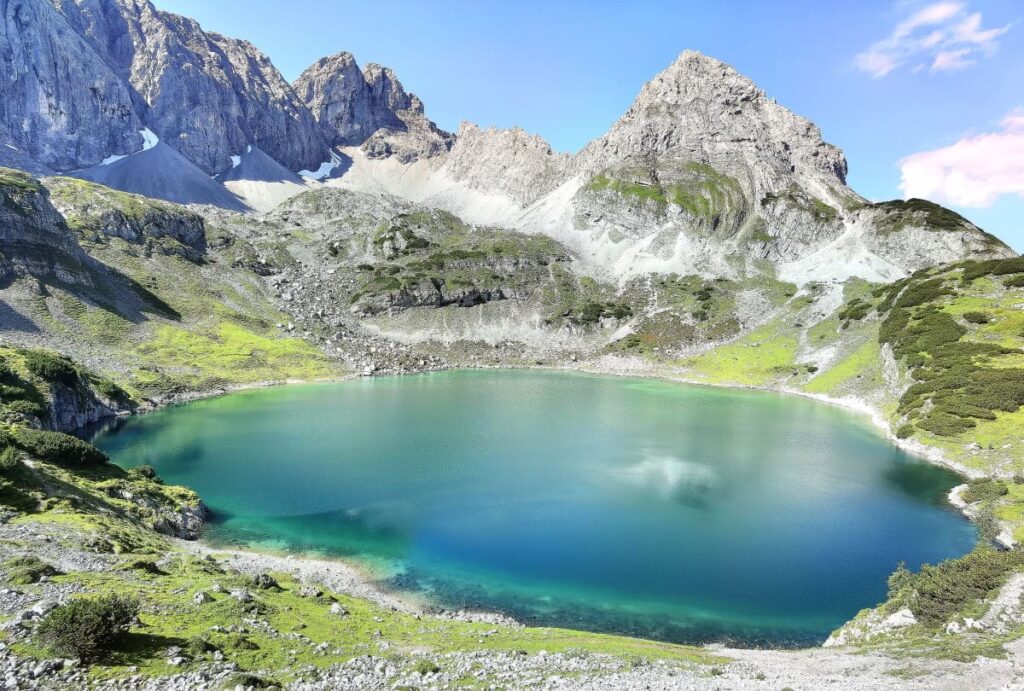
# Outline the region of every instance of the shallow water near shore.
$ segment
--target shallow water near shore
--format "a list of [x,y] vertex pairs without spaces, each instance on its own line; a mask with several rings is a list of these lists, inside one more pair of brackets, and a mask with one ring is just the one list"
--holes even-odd
[[122,467],[150,463],[166,481],[195,488],[214,512],[208,541],[345,557],[367,568],[383,587],[423,596],[441,606],[498,610],[528,623],[635,635],[670,641],[784,646],[817,644],[859,610],[885,599],[886,578],[901,560],[915,568],[970,551],[976,530],[943,500],[958,478],[895,449],[865,419],[838,408],[795,397],[652,381],[545,371],[460,371],[245,391],[122,420],[93,439]]

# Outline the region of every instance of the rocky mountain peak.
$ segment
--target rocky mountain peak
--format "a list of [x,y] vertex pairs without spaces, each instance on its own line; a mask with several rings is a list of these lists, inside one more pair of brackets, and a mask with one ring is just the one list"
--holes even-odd
[[[95,56],[112,70],[130,92],[132,109],[142,123],[209,176],[229,168],[232,156],[255,144],[291,170],[317,166],[329,156],[315,120],[265,54],[248,42],[205,31],[195,20],[156,9],[149,0],[50,0],[59,14],[57,22],[77,33],[89,46],[76,58],[88,61]],[[132,153],[132,149],[114,149],[105,155]]]
[[375,158],[396,156],[405,163],[447,152],[453,138],[426,118],[422,101],[414,95],[407,92],[392,70],[375,63],[369,63],[361,70],[351,54],[346,52],[320,59],[303,72],[293,85],[296,92],[318,121],[323,135],[334,146],[362,146],[368,155]]
[[742,182],[747,190],[758,197],[794,182],[804,187],[845,188],[847,162],[839,149],[823,141],[820,130],[810,121],[791,112],[770,98],[750,80],[725,63],[695,51],[685,51],[674,62],[645,85],[632,105],[607,134],[588,145],[579,155],[578,168],[592,174],[602,166],[629,161],[659,159],[687,160],[708,164]]

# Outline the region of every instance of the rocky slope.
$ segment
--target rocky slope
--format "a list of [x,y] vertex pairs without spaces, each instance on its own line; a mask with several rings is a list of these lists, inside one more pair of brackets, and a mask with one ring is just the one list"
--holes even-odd
[[553,152],[544,141],[516,130],[480,130],[472,125],[463,126],[450,153],[439,163],[423,162],[406,165],[368,160],[353,151],[354,165],[333,183],[361,190],[381,190],[452,211],[475,223],[509,226],[526,232],[547,234],[576,250],[586,271],[614,281],[654,272],[700,273],[731,278],[758,273],[760,260],[772,261],[780,275],[796,282],[843,280],[853,275],[871,280],[894,280],[922,267],[966,257],[1011,256],[1006,246],[965,222],[937,224],[898,207],[870,205],[846,185],[846,161],[839,149],[823,141],[818,127],[778,105],[748,79],[718,60],[688,50],[643,88],[633,105],[606,133],[573,156]]

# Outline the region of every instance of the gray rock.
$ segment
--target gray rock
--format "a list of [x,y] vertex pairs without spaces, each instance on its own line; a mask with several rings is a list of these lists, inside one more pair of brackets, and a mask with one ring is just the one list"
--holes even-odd
[[414,95],[408,94],[390,69],[371,63],[361,71],[351,53],[343,52],[319,60],[304,71],[293,85],[297,93],[319,122],[323,136],[333,145],[362,145],[369,156],[376,158],[395,156],[405,163],[446,153],[451,146],[452,136],[436,127],[424,114],[424,104]]
[[315,120],[268,58],[250,43],[207,32],[194,20],[158,10],[147,0],[53,0],[68,22],[131,88],[135,109],[148,128],[210,176],[230,168],[232,155],[239,155],[248,144],[256,145],[280,163],[294,170],[317,166],[329,156]]
[[14,147],[18,158],[7,162],[27,169],[26,160],[57,170],[68,170],[98,163],[108,156],[136,151],[142,146],[141,123],[134,110],[129,88],[46,0],[14,0],[0,4],[0,67],[4,76],[0,81],[0,99],[3,103],[4,117],[0,119],[0,143]]
[[230,596],[243,603],[253,602],[255,598],[249,590],[242,588],[238,589],[234,589],[230,591]]
[[254,586],[261,589],[271,589],[279,587],[277,582],[273,577],[266,573],[259,573],[253,577],[252,581]]

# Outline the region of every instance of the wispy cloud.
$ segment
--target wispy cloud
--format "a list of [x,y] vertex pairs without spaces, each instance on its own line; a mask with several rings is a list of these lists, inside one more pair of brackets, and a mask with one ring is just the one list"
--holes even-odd
[[1024,108],[1018,108],[1003,118],[1000,131],[966,137],[947,147],[913,154],[901,161],[901,189],[906,197],[920,197],[966,207],[987,207],[1004,195],[1024,195]]
[[855,56],[854,63],[861,70],[879,79],[905,65],[915,72],[926,69],[933,73],[961,69],[973,64],[980,58],[992,54],[998,46],[998,38],[1009,30],[1010,25],[992,28],[983,28],[982,12],[969,12],[966,2],[945,0],[921,6],[897,24],[889,35]]

